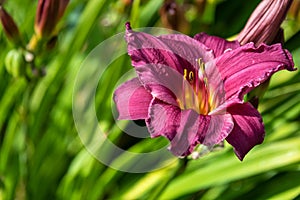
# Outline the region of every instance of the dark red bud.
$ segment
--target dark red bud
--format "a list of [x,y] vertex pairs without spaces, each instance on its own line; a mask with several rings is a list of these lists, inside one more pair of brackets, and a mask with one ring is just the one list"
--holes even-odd
[[207,0],[196,0],[195,2],[197,9],[198,15],[201,16],[203,15],[204,11],[206,6]]
[[250,17],[246,25],[239,35],[237,39],[242,45],[249,42],[254,42],[256,46],[262,43],[270,44],[274,43],[274,40],[279,33],[281,24],[285,18],[288,10],[293,0],[264,0],[259,4]]
[[66,8],[69,2],[69,0],[39,0],[36,14],[35,25],[35,31],[38,36],[43,38],[47,38],[51,37],[55,30],[55,28],[57,24],[63,15]]
[[13,19],[1,5],[0,8],[0,20],[3,27],[3,29],[8,39],[12,41],[13,43],[18,44],[21,42],[21,38],[20,33],[18,27],[14,21]]
[[295,19],[299,18],[300,20],[300,0],[297,0],[293,1],[293,2],[289,11],[289,16],[294,19]]
[[167,28],[169,28],[175,30],[180,31],[184,33],[188,32],[189,28],[189,25],[184,15],[184,11],[182,6],[178,5],[174,0],[166,0],[160,10],[161,21],[163,25]]

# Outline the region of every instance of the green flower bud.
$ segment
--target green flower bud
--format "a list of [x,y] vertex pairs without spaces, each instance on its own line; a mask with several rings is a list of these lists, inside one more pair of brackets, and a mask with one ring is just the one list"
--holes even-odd
[[22,50],[12,49],[14,50],[9,51],[7,55],[6,54],[5,63],[6,69],[10,75],[11,74],[14,77],[20,77],[24,75],[25,75],[26,71],[26,62],[23,55]]

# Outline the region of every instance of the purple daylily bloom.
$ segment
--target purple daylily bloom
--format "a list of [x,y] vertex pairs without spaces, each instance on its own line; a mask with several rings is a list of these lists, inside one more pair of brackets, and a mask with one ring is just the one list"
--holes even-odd
[[162,35],[157,37],[141,32],[134,32],[131,28],[129,23],[126,23],[126,40],[128,44],[128,52],[130,56],[138,77],[128,81],[117,88],[114,95],[114,99],[119,113],[119,119],[128,119],[133,120],[144,119],[152,137],[163,136],[170,140],[170,151],[177,156],[186,156],[192,153],[197,145],[201,144],[210,147],[223,142],[225,138],[234,148],[237,157],[241,160],[254,146],[263,142],[265,132],[261,116],[257,110],[249,103],[243,101],[244,95],[268,79],[271,75],[279,70],[286,69],[291,71],[295,70],[291,55],[288,51],[283,49],[280,44],[269,46],[264,44],[256,47],[251,42],[242,46],[236,41],[229,42],[221,38],[200,33],[193,38],[179,34]]

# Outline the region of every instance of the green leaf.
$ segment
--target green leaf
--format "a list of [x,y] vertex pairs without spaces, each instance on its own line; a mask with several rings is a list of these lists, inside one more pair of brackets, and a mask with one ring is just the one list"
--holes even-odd
[[[215,185],[218,185],[228,183],[232,181],[251,176],[284,166],[298,162],[300,162],[300,138],[293,138],[268,145],[262,145],[249,153],[243,162],[239,162],[234,156],[223,155],[209,164],[198,170],[182,175],[174,180],[163,194],[160,199],[171,198],[177,198],[183,195],[198,191],[205,188]],[[205,161],[201,159],[193,163],[200,163]],[[208,159],[205,162],[210,162]]]

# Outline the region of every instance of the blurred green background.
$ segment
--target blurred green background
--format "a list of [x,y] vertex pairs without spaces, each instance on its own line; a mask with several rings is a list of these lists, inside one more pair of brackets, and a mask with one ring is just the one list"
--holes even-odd
[[[176,20],[167,18],[168,9],[162,9],[164,0],[118,0],[114,1],[94,0],[71,0],[64,16],[60,22],[58,38],[55,50],[39,54],[40,66],[46,69],[46,75],[36,80],[27,81],[24,77],[13,78],[6,70],[4,61],[7,54],[11,49],[17,48],[8,41],[1,27],[0,30],[0,165],[0,199],[148,199],[163,188],[160,199],[300,199],[300,71],[292,72],[280,72],[273,76],[270,86],[259,106],[266,128],[265,142],[252,150],[241,163],[236,157],[230,144],[223,149],[209,154],[197,160],[188,161],[186,170],[181,174],[173,178],[165,189],[162,183],[171,178],[179,161],[175,157],[173,164],[159,170],[147,173],[126,173],[109,168],[93,157],[82,144],[76,130],[72,113],[72,95],[75,79],[81,64],[91,50],[107,38],[124,31],[126,22],[130,21],[133,28],[146,27],[161,27],[174,28],[191,36],[202,31],[227,38],[234,36],[242,29],[251,13],[260,1],[226,0],[195,0],[177,1],[179,16]],[[95,103],[99,118],[99,124],[106,126],[105,130],[112,132],[111,140],[123,149],[136,152],[148,152],[167,143],[164,138],[150,139],[139,139],[126,135],[115,124],[111,110],[112,94],[117,82],[122,75],[131,69],[129,56],[124,56],[112,64],[100,80],[102,87],[98,88]],[[34,32],[33,28],[37,2],[32,0],[9,0],[2,5],[15,20],[27,43]],[[299,1],[295,1],[282,26],[285,33],[285,47],[292,52],[296,66],[300,65],[300,24]],[[114,162],[137,162],[121,156]]]

